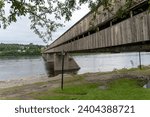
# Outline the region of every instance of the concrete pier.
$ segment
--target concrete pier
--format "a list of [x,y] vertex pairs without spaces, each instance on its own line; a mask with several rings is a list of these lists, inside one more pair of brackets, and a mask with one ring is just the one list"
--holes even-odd
[[[50,64],[54,66],[50,66],[54,68],[54,72],[58,72],[62,70],[62,54],[60,53],[49,53],[51,54],[47,53],[42,55],[44,59],[47,63],[52,63]],[[68,53],[65,53],[64,58],[64,71],[66,71],[79,70],[80,68],[74,59],[70,56],[69,55]]]

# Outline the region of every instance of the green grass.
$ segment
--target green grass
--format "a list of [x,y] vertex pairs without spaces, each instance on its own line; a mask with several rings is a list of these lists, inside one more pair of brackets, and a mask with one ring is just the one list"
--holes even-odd
[[[122,76],[127,77],[122,74],[130,74],[138,76],[149,76],[150,74],[150,67],[149,66],[147,67],[143,67],[143,69],[141,70],[137,69],[139,68],[126,69],[116,70],[111,72],[101,73],[95,73],[96,77],[100,76],[101,79],[104,75],[113,76],[117,74],[121,75],[120,79],[116,79],[104,81],[98,80],[89,81],[87,78],[91,77],[92,80],[92,75],[90,74],[76,75],[64,79],[64,90],[62,91],[58,85],[61,81],[57,79],[53,81],[49,82],[44,82],[27,85],[16,87],[11,88],[3,89],[0,90],[0,95],[1,95],[0,99],[29,99],[50,100],[150,100],[150,89],[147,89],[143,88],[143,85],[146,84],[147,80],[142,80],[142,77],[141,80],[135,78],[122,78]],[[56,84],[58,88],[50,87],[48,87],[49,83]],[[26,93],[27,90],[32,90],[34,89],[41,89],[40,90],[33,91],[29,92]],[[41,88],[42,86],[47,86],[42,91]],[[13,94],[20,94],[20,97],[19,95],[13,96]],[[99,88],[101,87],[106,87],[103,89]]]
[[134,79],[118,79],[109,83],[106,90],[103,90],[98,87],[101,85],[97,84],[91,84],[87,83],[72,85],[65,86],[65,87],[63,91],[58,88],[44,92],[31,94],[33,97],[34,95],[36,99],[49,100],[145,100],[150,99],[150,89],[145,89],[139,85],[139,81]]
[[144,88],[139,86],[137,80],[127,79],[118,79],[120,80],[116,80],[110,83],[108,87],[109,87],[108,90],[103,90],[95,89],[91,92],[88,93],[87,97],[84,97],[84,99],[93,99],[110,100],[135,100],[146,99],[150,99],[150,90],[148,89],[144,89]]

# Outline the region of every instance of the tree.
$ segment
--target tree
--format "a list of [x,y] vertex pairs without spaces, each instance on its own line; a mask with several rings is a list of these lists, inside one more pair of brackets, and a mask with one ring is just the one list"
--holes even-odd
[[[38,34],[40,38],[41,38],[46,42],[51,39],[52,35],[52,32],[56,31],[57,28],[63,26],[60,21],[61,21],[63,17],[66,21],[69,21],[74,11],[79,9],[83,4],[88,4],[90,9],[96,14],[98,13],[98,8],[101,6],[103,6],[103,10],[106,10],[110,12],[112,11],[113,6],[112,2],[115,3],[116,3],[122,0],[0,0],[0,27],[5,29],[5,28],[13,22],[16,22],[18,17],[25,16],[29,18],[31,22],[30,28],[37,34]],[[123,7],[122,5],[118,11],[122,11],[119,13],[123,14],[122,10],[123,11],[124,11],[130,7],[135,1],[133,0],[124,0],[126,1]],[[6,8],[9,9],[9,12],[6,11]]]

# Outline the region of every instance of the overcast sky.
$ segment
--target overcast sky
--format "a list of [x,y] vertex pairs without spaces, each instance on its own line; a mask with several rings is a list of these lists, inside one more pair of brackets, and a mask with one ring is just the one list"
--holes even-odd
[[[35,34],[34,33],[31,29],[30,31],[30,21],[25,17],[21,18],[20,17],[16,23],[12,23],[8,28],[4,30],[5,29],[0,28],[0,43],[9,43],[26,44],[32,43],[34,44],[45,45],[45,43]],[[89,10],[88,9],[86,5],[84,5],[81,10],[77,11],[74,13],[72,18],[70,22],[65,22],[66,27],[60,28],[56,31],[58,32],[53,33],[53,40],[48,43],[50,43],[56,39],[60,36],[69,28],[75,23],[79,20],[86,14],[87,14]]]

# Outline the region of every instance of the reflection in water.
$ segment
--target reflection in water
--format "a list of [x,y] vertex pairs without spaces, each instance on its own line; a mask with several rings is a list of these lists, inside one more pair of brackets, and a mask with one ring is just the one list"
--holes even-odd
[[55,63],[49,62],[44,62],[45,66],[45,69],[49,77],[51,77],[55,75],[54,70],[54,66],[53,68],[54,64]]
[[[62,71],[61,70],[57,71],[54,71],[54,63],[50,62],[46,62],[45,60],[45,68],[47,73],[49,77],[55,76],[62,73]],[[78,70],[66,70],[68,71],[64,71],[64,73],[74,74],[78,74],[77,73]]]

